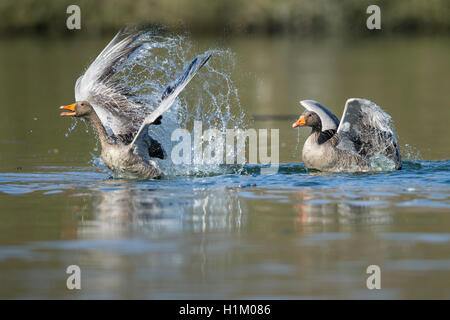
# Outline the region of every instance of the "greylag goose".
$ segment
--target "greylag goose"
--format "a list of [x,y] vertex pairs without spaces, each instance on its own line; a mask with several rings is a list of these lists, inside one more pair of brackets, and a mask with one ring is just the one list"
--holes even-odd
[[203,54],[193,59],[178,79],[167,86],[161,97],[159,105],[153,112],[148,115],[146,106],[133,100],[128,90],[117,82],[113,80],[113,76],[120,65],[129,58],[132,53],[138,50],[142,43],[135,42],[143,32],[136,32],[124,37],[125,32],[123,28],[103,50],[88,68],[84,74],[77,79],[75,87],[75,103],[59,107],[71,112],[62,112],[60,116],[80,117],[85,119],[92,125],[101,145],[101,157],[106,165],[118,176],[135,177],[147,179],[162,177],[162,173],[153,158],[164,158],[166,154],[158,141],[149,136],[148,131],[149,125],[157,125],[161,123],[162,114],[172,105],[176,98],[198,71],[210,58],[211,54]]
[[293,128],[307,126],[313,128],[303,147],[302,154],[303,162],[307,168],[323,171],[338,172],[349,172],[364,171],[401,169],[402,165],[400,152],[394,131],[390,125],[390,116],[374,103],[365,99],[354,98],[347,100],[341,122],[331,111],[316,101],[310,100],[299,101],[301,105],[306,109],[299,118],[292,126]]

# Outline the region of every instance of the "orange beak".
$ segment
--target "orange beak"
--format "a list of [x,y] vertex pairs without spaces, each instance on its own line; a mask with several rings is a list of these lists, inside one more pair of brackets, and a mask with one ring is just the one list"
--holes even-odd
[[293,123],[292,126],[293,128],[305,126],[306,122],[305,121],[305,117],[303,115],[296,121],[298,122]]
[[61,108],[59,109],[64,109],[72,111],[73,112],[63,112],[59,115],[62,116],[74,116],[76,115],[75,108],[75,103],[73,104],[59,107]]

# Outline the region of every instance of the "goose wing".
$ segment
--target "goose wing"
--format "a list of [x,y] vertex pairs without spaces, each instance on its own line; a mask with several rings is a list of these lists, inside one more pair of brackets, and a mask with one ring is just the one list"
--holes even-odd
[[383,155],[395,162],[397,167],[401,166],[400,153],[394,131],[390,124],[391,117],[378,106],[374,103],[365,99],[353,98],[347,100],[341,121],[337,130],[338,140],[337,147],[344,150],[357,154],[365,158],[369,158],[380,155]]
[[322,125],[322,131],[332,130],[336,130],[339,125],[339,121],[335,115],[329,110],[321,104],[318,102],[314,100],[303,100],[299,102],[303,107],[309,111],[315,112],[319,117],[321,121]]
[[118,67],[122,64],[135,52],[144,44],[136,41],[144,32],[135,32],[124,37],[126,33],[125,28],[122,28],[102,51],[86,70],[84,74],[77,79],[75,87],[75,97],[77,101],[88,101],[93,107],[110,136],[125,144],[130,143],[134,135],[146,114],[146,107],[135,99],[130,99],[133,97],[127,89],[121,85],[118,81],[114,81],[113,77]]
[[148,116],[145,119],[134,138],[132,142],[132,147],[137,147],[138,150],[145,150],[148,137],[148,126],[157,122],[162,115],[174,102],[176,98],[200,69],[202,67],[207,63],[211,56],[211,54],[205,53],[194,58],[189,64],[179,78],[167,86],[164,92],[163,92],[159,106]]

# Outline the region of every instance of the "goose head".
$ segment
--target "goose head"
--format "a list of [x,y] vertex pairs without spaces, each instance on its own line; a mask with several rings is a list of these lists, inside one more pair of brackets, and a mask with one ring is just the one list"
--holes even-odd
[[305,110],[301,115],[298,120],[294,123],[292,125],[293,128],[307,126],[320,131],[321,129],[322,123],[321,125],[321,120],[318,114],[312,111]]
[[79,101],[75,103],[70,105],[62,106],[59,108],[71,111],[72,112],[63,112],[59,115],[63,116],[80,117],[84,117],[84,118],[88,117],[94,113],[94,110],[90,103],[86,101]]

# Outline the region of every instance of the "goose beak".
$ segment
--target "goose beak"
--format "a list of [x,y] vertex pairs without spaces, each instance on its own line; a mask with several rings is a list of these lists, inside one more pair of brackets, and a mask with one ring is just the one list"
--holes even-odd
[[305,126],[306,122],[305,121],[305,117],[302,115],[296,122],[292,124],[292,126],[293,128]]
[[74,116],[76,115],[75,108],[75,103],[73,104],[64,106],[60,106],[60,109],[64,109],[72,111],[73,112],[63,112],[59,115],[62,116]]

